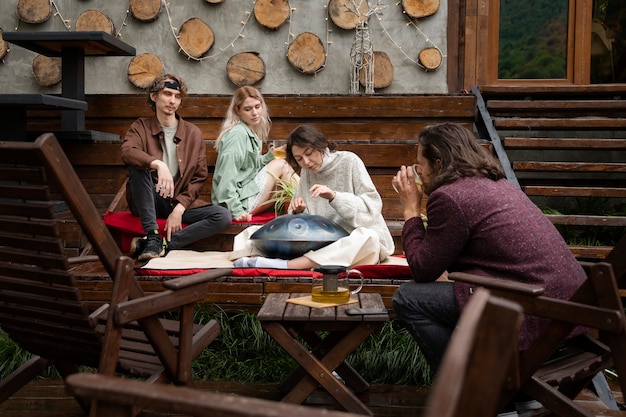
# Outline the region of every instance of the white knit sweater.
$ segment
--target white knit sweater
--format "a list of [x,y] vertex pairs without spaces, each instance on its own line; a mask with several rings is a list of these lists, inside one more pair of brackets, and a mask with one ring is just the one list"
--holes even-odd
[[[322,216],[331,220],[342,226],[346,231],[351,232],[358,227],[364,227],[372,230],[378,235],[381,246],[381,260],[394,253],[394,244],[393,239],[382,215],[382,200],[369,175],[363,162],[356,154],[346,151],[327,152],[324,154],[324,158],[321,168],[316,172],[303,169],[301,175],[296,197],[302,197],[307,206],[306,213]],[[309,189],[315,184],[325,185],[336,193],[335,198],[330,202],[322,197],[310,198]]]

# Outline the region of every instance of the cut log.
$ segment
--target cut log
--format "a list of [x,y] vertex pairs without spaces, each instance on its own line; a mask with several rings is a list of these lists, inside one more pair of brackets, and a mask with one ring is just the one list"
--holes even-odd
[[288,0],[256,0],[254,7],[254,14],[256,19],[259,24],[271,30],[276,30],[288,20],[290,16],[290,6]]
[[[374,51],[374,89],[379,89],[388,87],[391,83],[394,77],[394,68],[390,58],[384,51]],[[359,72],[359,80],[361,85],[365,87],[365,72],[362,68]],[[368,59],[366,55],[365,63],[368,63]]]
[[214,34],[211,28],[199,18],[191,18],[183,23],[180,28],[178,41],[184,53],[193,58],[200,58],[208,53],[214,42]]
[[249,86],[254,85],[260,81],[265,77],[265,62],[260,58],[258,53],[254,52],[243,52],[232,56],[227,63],[227,73],[230,80],[237,86]]
[[17,15],[20,20],[26,23],[33,24],[38,24],[46,21],[52,16],[52,8],[50,0],[19,0],[17,4]]
[[320,38],[314,34],[309,32],[304,32],[296,37],[296,38],[289,46],[287,56],[290,63],[298,70],[305,74],[313,74],[321,70],[325,62],[325,48]]
[[139,21],[144,22],[151,22],[156,20],[162,11],[163,7],[162,8],[163,4],[162,0],[130,0],[130,11],[133,17]]
[[85,10],[79,17],[76,22],[76,31],[102,31],[114,36],[115,36],[115,29],[113,21],[108,16],[102,12],[97,10]]
[[129,80],[136,87],[145,89],[149,87],[157,76],[163,74],[164,68],[162,61],[158,56],[150,53],[143,53],[132,58],[129,64],[127,72]]
[[352,0],[330,0],[328,7],[328,13],[334,24],[340,28],[348,30],[354,29],[362,22],[368,20],[368,16],[369,8],[368,1],[362,0],[358,6],[358,10],[355,6]]
[[61,65],[62,59],[59,57],[48,57],[40,54],[33,59],[32,68],[35,79],[40,86],[49,87],[56,85],[62,80],[62,72]]
[[434,14],[439,10],[440,2],[439,0],[402,0],[402,6],[405,13],[410,17],[416,19],[425,17],[430,16]]
[[5,41],[4,40],[2,36],[3,31],[0,27],[0,60],[4,59],[8,53],[10,49],[9,44]]
[[443,60],[442,55],[440,50],[436,48],[424,48],[418,55],[418,62],[423,66],[426,71],[433,71],[438,69],[441,65]]

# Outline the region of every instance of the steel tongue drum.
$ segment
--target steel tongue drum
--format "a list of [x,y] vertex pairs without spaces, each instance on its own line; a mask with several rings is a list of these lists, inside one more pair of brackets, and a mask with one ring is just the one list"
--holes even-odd
[[349,234],[346,230],[334,222],[322,216],[306,214],[291,214],[280,216],[269,222],[252,234],[250,238],[255,248],[263,255],[267,257],[286,259],[292,259],[300,256],[312,250],[316,250],[328,245]]

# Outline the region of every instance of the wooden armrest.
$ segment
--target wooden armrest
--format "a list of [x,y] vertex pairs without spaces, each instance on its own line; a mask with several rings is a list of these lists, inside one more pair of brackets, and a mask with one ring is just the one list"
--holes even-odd
[[228,275],[232,273],[232,268],[219,268],[164,282],[163,286],[168,290],[155,293],[141,297],[118,303],[114,312],[117,323],[122,324],[148,317],[152,315],[171,310],[197,302],[204,301],[209,288],[206,283],[214,280],[220,277]]
[[538,287],[527,284],[494,278],[481,276],[462,272],[453,272],[448,275],[449,280],[462,282],[491,289],[535,297],[543,295],[544,291],[543,287]]
[[110,305],[111,304],[108,303],[104,304],[94,311],[89,315],[89,320],[92,326],[94,326],[98,324],[99,320],[107,315]]
[[71,265],[79,264],[83,263],[100,261],[100,260],[99,256],[95,255],[84,255],[86,256],[82,256],[72,257],[68,258],[68,263]]
[[163,287],[172,290],[178,290],[190,287],[201,283],[213,281],[218,278],[232,274],[232,268],[217,268],[187,276],[174,279],[163,282]]
[[99,374],[76,373],[67,377],[66,381],[68,389],[75,396],[99,401],[99,411],[112,413],[107,415],[120,415],[123,407],[127,407],[131,416],[132,407],[136,407],[179,415],[207,416],[212,415],[219,415],[235,417],[243,417],[253,415],[260,417],[289,416],[310,417],[363,417],[359,414],[330,410],[321,410],[317,408],[263,399],[201,390],[162,384],[150,384],[146,382],[120,378]]

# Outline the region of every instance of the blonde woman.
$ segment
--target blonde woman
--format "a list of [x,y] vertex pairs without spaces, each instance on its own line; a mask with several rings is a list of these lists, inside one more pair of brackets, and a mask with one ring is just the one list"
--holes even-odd
[[299,178],[285,159],[276,159],[274,153],[279,149],[284,149],[285,145],[262,154],[262,144],[268,140],[271,122],[264,99],[259,91],[254,87],[244,86],[235,91],[215,144],[218,154],[212,185],[212,202],[227,207],[235,221],[250,221],[254,215],[273,209],[272,193],[277,187],[278,180],[297,182]]

